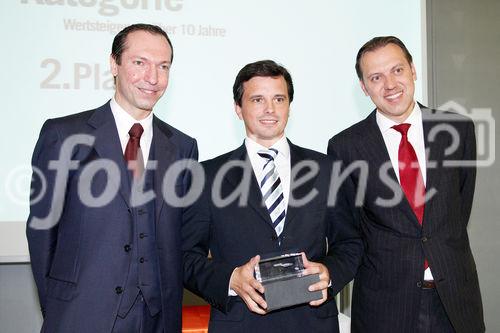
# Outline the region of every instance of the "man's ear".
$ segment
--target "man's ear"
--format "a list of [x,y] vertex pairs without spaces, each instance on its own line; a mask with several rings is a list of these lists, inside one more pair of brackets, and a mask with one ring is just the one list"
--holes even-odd
[[241,106],[239,106],[235,101],[234,105],[235,111],[237,115],[240,120],[244,120],[243,119],[242,113]]
[[362,79],[359,80],[360,86],[361,88],[365,95],[365,96],[369,96],[368,92],[364,83]]
[[411,63],[411,68],[413,80],[416,81],[417,79],[416,71],[415,67],[413,63]]
[[113,77],[116,77],[118,72],[118,63],[117,65],[116,60],[111,54],[110,57],[110,71]]

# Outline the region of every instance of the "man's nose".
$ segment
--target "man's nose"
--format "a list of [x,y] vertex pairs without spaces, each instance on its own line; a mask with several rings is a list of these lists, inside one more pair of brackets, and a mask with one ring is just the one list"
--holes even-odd
[[265,105],[266,109],[265,107],[265,112],[268,113],[274,113],[275,109],[274,101],[272,100],[268,101],[267,101]]
[[391,90],[395,88],[396,86],[396,80],[392,75],[388,75],[385,80],[384,83],[384,88],[387,90]]
[[156,67],[154,66],[148,66],[145,73],[145,77],[144,77],[147,82],[153,85],[157,84],[158,80],[158,72]]

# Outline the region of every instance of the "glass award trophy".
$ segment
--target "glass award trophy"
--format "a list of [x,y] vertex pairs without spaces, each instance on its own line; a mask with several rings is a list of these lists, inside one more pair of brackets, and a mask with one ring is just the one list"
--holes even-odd
[[265,287],[264,297],[268,306],[267,311],[271,311],[282,308],[305,303],[322,298],[322,291],[309,292],[308,287],[319,281],[319,274],[304,275],[305,270],[301,254],[299,253],[290,253],[263,259],[255,268],[255,277]]

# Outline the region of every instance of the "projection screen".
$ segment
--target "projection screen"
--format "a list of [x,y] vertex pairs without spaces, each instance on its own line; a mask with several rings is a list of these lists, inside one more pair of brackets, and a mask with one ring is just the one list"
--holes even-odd
[[263,59],[272,59],[282,64],[291,72],[295,88],[295,96],[286,133],[293,143],[324,152],[331,136],[367,116],[373,108],[371,101],[362,93],[354,71],[355,55],[362,44],[376,35],[396,35],[404,41],[413,55],[418,77],[416,88],[417,99],[425,103],[425,1],[380,0],[376,1],[292,0],[12,0],[0,2],[0,25],[3,32],[3,50],[0,54],[4,78],[1,82],[3,116],[0,152],[2,159],[0,166],[0,262],[20,262],[29,260],[24,230],[29,210],[30,158],[42,124],[47,119],[91,109],[101,105],[112,97],[114,89],[109,69],[109,55],[114,35],[126,25],[141,22],[161,25],[170,36],[174,47],[174,58],[168,90],[153,111],[157,116],[198,140],[201,161],[236,148],[242,143],[245,135],[243,123],[235,115],[232,97],[232,86],[238,70],[247,63]]

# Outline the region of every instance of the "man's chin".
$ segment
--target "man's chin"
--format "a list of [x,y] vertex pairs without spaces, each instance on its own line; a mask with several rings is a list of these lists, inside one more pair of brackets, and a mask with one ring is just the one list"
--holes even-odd
[[156,103],[156,100],[153,104],[153,102],[143,103],[139,104],[138,107],[142,110],[147,112],[151,112]]

